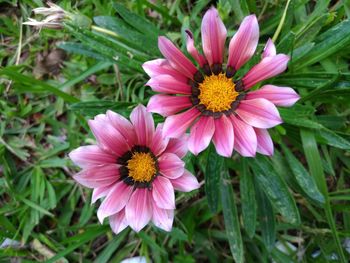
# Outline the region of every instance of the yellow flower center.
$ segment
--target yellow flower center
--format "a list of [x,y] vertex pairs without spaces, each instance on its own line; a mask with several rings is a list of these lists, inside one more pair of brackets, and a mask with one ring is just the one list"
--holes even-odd
[[155,175],[157,170],[156,167],[156,163],[150,153],[137,152],[132,155],[131,159],[127,161],[127,167],[129,171],[128,175],[133,178],[134,181],[139,182],[150,182]]
[[220,73],[219,75],[214,75],[206,76],[203,82],[199,84],[200,93],[198,97],[201,105],[202,103],[206,108],[206,109],[210,110],[214,112],[220,112],[231,109],[231,103],[234,102],[239,94],[235,89],[235,85],[232,80],[232,78],[227,78],[224,74]]

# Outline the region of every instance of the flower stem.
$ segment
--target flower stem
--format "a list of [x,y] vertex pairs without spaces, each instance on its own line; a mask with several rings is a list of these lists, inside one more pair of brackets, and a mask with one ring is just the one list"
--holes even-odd
[[281,19],[277,28],[272,39],[273,42],[275,42],[278,37],[280,33],[282,28],[285,21],[286,15],[290,1],[291,0],[288,0],[286,4],[286,6],[282,15]]

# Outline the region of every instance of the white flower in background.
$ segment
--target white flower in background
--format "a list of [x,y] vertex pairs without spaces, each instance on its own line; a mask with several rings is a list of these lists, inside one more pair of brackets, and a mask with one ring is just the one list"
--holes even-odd
[[28,21],[23,23],[24,24],[36,27],[42,28],[42,27],[54,29],[61,29],[62,27],[62,23],[63,19],[67,16],[67,12],[60,7],[60,6],[56,5],[51,2],[46,3],[50,7],[41,7],[33,9],[34,14],[39,15],[41,15],[45,17],[43,20],[39,21],[35,19],[29,18]]

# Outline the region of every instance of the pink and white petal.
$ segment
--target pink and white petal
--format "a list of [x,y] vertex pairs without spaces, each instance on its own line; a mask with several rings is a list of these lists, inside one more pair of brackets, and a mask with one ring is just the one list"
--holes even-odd
[[121,211],[109,217],[109,222],[112,230],[115,234],[119,234],[122,231],[128,226],[125,216],[125,209],[122,209]]
[[202,41],[203,51],[207,60],[210,66],[217,63],[222,64],[223,60],[224,48],[227,32],[227,31],[222,21],[219,16],[218,11],[212,6],[205,14],[202,21],[201,28]]
[[114,128],[120,132],[120,133],[125,139],[130,147],[132,147],[137,141],[135,130],[131,122],[121,115],[114,112],[110,110],[108,110],[106,114],[111,124]]
[[227,64],[237,70],[249,60],[254,54],[258,44],[259,36],[259,27],[257,19],[255,15],[252,15],[245,17],[240,26],[238,30],[232,38],[229,45],[229,56]]
[[181,94],[190,95],[191,93],[191,89],[190,85],[186,82],[181,81],[170,75],[159,75],[150,79],[146,84],[146,85],[151,87],[153,91],[171,94]]
[[90,145],[86,146],[82,146],[70,152],[69,155],[70,159],[77,165],[82,168],[104,164],[111,164],[116,163],[116,161],[117,157],[109,153],[102,150],[99,146],[95,145]]
[[262,54],[262,58],[274,56],[276,55],[276,48],[272,40],[269,38],[265,46],[264,50]]
[[257,152],[258,152],[265,155],[272,156],[274,151],[274,146],[271,137],[266,129],[262,129],[254,128],[257,138]]
[[219,119],[215,119],[215,132],[213,138],[213,142],[216,148],[217,153],[222,156],[226,157],[230,157],[232,155],[234,144],[234,132],[231,121],[224,115],[222,115]]
[[148,224],[152,217],[152,198],[151,193],[148,189],[144,188],[137,188],[133,193],[129,201],[126,206],[125,210],[126,218],[128,224],[134,231],[138,232]]
[[273,127],[283,122],[279,114],[278,110],[273,103],[265,99],[261,99],[242,100],[236,110],[236,112],[241,119],[248,124],[254,127],[259,128],[264,128],[264,129]]
[[192,108],[180,114],[178,114],[167,117],[164,123],[163,134],[164,136],[172,138],[178,138],[182,136],[186,131],[187,129],[195,120],[201,113],[196,108]]
[[171,138],[165,151],[165,152],[169,153],[173,153],[177,155],[181,160],[187,154],[188,150],[188,136],[189,135],[185,134],[179,138]]
[[177,178],[183,174],[185,164],[176,154],[172,153],[163,153],[158,159],[159,170],[162,175],[168,178],[173,179]]
[[179,177],[175,179],[171,180],[171,182],[175,190],[181,191],[184,192],[189,192],[194,190],[200,188],[200,185],[196,177],[188,171],[186,169],[183,174]]
[[155,77],[159,75],[170,75],[175,78],[182,82],[184,82],[188,81],[188,78],[173,68],[170,64],[166,59],[157,59],[145,62],[142,66],[146,73],[151,77]]
[[205,149],[207,148],[214,134],[215,130],[214,117],[209,117],[203,116],[199,118],[199,119],[191,128],[190,134],[188,142],[188,147],[191,152],[195,155],[197,155]]
[[191,79],[192,79],[194,74],[198,71],[197,69],[189,59],[173,44],[170,40],[163,36],[158,37],[158,46],[160,51],[163,55],[168,61],[173,68],[187,77]]
[[244,86],[245,89],[248,89],[253,86],[257,83],[264,80],[271,78],[283,72],[287,69],[287,65],[290,58],[286,55],[282,54],[279,54],[275,56],[269,56],[262,59],[258,64],[251,68],[249,72],[242,79]]
[[104,218],[105,218],[114,214],[120,211],[126,206],[133,191],[133,187],[126,184],[122,181],[116,183],[110,191],[107,196],[101,204],[97,212],[97,216],[102,225]]
[[93,190],[91,201],[91,204],[93,204],[99,199],[103,197],[107,196],[107,195],[114,185],[113,182],[112,184],[105,186],[98,187],[94,189]]
[[138,141],[138,144],[148,146],[152,141],[154,134],[155,130],[154,125],[154,121],[151,113],[147,112],[147,111],[146,107],[140,104],[136,108],[135,107],[131,113],[130,118],[133,125],[134,125]]
[[193,57],[200,66],[201,67],[205,64],[207,63],[203,55],[199,53],[195,46],[194,41],[193,35],[191,31],[187,29],[186,31],[185,29],[186,37],[186,45],[188,53]]
[[234,149],[243,156],[248,157],[253,157],[256,155],[257,143],[257,138],[254,130],[253,127],[247,124],[236,117],[232,115],[230,117],[232,122],[235,136],[234,145]]
[[153,183],[152,194],[153,200],[155,203],[159,208],[168,209],[175,209],[175,195],[173,186],[169,179],[166,178],[162,176],[158,176],[154,179]]
[[155,156],[159,156],[162,152],[163,153],[167,146],[169,141],[169,138],[167,138],[163,137],[163,131],[162,133],[163,125],[164,124],[158,124],[152,140],[152,143],[150,144],[150,148],[152,152]]
[[165,209],[159,208],[153,201],[153,210],[152,221],[156,227],[160,228],[168,232],[170,232],[172,228],[174,217],[174,210],[172,209]]
[[95,166],[86,168],[81,171],[73,176],[74,181],[75,180],[82,185],[89,188],[93,188],[105,186],[109,185],[117,181],[120,177],[119,168],[120,166],[116,164],[107,164],[105,165]]
[[252,99],[261,98],[268,100],[273,103],[277,106],[281,106],[288,107],[294,105],[296,101],[297,101],[301,98],[300,97],[292,88],[288,87],[280,87],[272,85],[265,85],[260,88],[260,89],[248,93],[245,99],[248,100]]
[[104,118],[99,118],[99,114],[94,120],[89,120],[88,123],[92,132],[100,146],[105,150],[115,154],[119,156],[125,153],[130,148],[125,139],[118,130],[115,129],[112,125],[108,123],[108,120],[104,120]]
[[150,99],[147,106],[147,110],[150,112],[157,113],[165,117],[176,114],[177,113],[182,110],[190,108],[192,104],[189,97],[187,96],[174,96],[159,94],[155,95],[153,95]]

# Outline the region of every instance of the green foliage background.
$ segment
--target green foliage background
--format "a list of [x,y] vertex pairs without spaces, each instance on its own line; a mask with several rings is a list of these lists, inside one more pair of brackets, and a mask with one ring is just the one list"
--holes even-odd
[[[286,10],[287,1],[222,0],[217,2],[204,0],[149,1],[139,0],[117,2],[100,0],[72,1],[58,1],[60,6],[70,12],[78,12],[91,19],[92,27],[75,21],[66,23],[63,30],[36,29],[21,25],[31,14],[32,9],[44,4],[40,1],[0,1],[0,245],[6,238],[20,242],[0,249],[0,261],[6,262],[16,258],[24,261],[73,262],[117,262],[127,257],[141,255],[153,262],[264,262],[348,262],[350,255],[350,192],[349,125],[350,75],[349,71],[350,37],[350,1],[321,1],[292,0]],[[76,184],[71,177],[77,170],[67,157],[67,153],[78,146],[93,143],[93,138],[87,127],[87,119],[111,109],[126,116],[137,103],[146,104],[152,92],[144,85],[148,78],[140,67],[143,62],[160,56],[157,46],[157,36],[166,34],[184,50],[184,30],[190,27],[199,44],[201,17],[211,5],[217,6],[231,38],[244,16],[255,12],[259,19],[261,36],[257,54],[242,71],[242,73],[257,62],[266,40],[275,35],[278,52],[292,55],[288,71],[268,83],[293,87],[303,97],[293,108],[279,109],[285,123],[269,131],[275,143],[275,155],[271,158],[241,158],[236,154],[230,159],[219,158],[212,147],[197,157],[187,154],[186,165],[205,185],[198,191],[177,194],[177,208],[173,231],[169,234],[150,225],[139,234],[126,230],[117,236],[112,233],[108,225],[99,225],[96,215],[96,206],[90,206],[91,191]],[[161,116],[154,116],[158,122],[162,121]],[[276,242],[285,249],[277,249]]]

